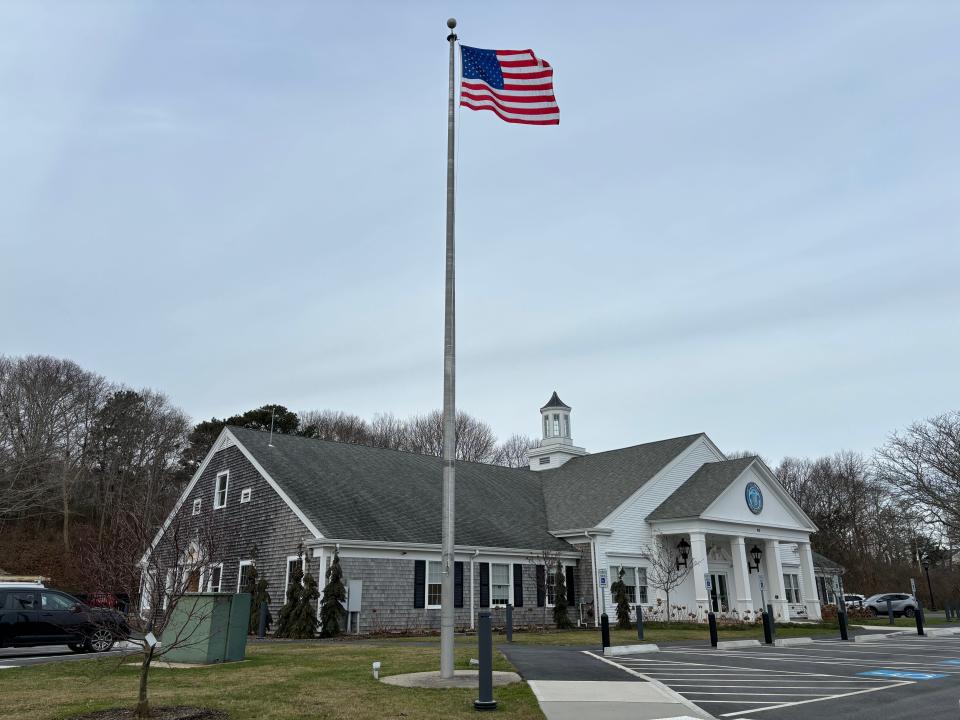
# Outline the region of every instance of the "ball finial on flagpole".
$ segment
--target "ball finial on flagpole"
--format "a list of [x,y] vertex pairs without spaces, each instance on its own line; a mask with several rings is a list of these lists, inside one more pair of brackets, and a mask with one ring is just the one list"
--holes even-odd
[[456,26],[457,22],[455,18],[449,18],[447,21],[447,25],[449,29],[453,30]]

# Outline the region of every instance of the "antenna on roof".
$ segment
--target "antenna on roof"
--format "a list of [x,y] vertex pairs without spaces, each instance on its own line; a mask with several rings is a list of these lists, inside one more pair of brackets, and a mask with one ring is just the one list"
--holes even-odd
[[271,420],[270,435],[268,445],[269,447],[273,447],[272,444],[272,438],[274,430],[275,407],[271,409]]

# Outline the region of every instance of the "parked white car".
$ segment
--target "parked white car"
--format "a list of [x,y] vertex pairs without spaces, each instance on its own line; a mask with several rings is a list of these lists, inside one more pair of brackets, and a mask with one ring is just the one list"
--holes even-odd
[[887,604],[887,599],[891,601],[893,613],[896,616],[903,615],[907,617],[914,617],[918,604],[916,598],[910,594],[902,593],[880,593],[867,598],[864,604],[867,608],[871,610],[877,615],[884,615],[888,613]]

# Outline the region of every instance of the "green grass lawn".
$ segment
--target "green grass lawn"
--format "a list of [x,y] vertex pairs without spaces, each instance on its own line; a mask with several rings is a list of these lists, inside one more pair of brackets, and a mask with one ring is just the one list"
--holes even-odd
[[[888,616],[877,616],[874,617],[850,619],[850,625],[877,625],[888,626]],[[924,617],[924,626],[939,625],[947,625],[945,617],[929,614]],[[896,627],[905,627],[916,628],[916,618],[899,617],[895,617],[894,622]]]
[[[248,662],[191,669],[166,669],[155,667],[151,672],[151,701],[153,705],[194,705],[226,710],[234,720],[283,720],[304,718],[331,719],[476,717],[472,704],[477,690],[428,690],[393,687],[372,680],[371,662],[382,661],[382,675],[438,669],[438,650],[432,646],[386,641],[382,642],[258,643],[248,644]],[[126,667],[107,659],[66,662],[0,671],[0,717],[4,720],[24,719],[51,720],[100,709],[119,706],[132,707],[136,702],[138,667]],[[495,689],[499,717],[521,720],[542,720],[543,716],[528,685],[519,683]],[[470,656],[476,657],[475,644],[461,644],[457,648],[457,668],[467,668]],[[511,670],[509,663],[496,651],[494,669]]]

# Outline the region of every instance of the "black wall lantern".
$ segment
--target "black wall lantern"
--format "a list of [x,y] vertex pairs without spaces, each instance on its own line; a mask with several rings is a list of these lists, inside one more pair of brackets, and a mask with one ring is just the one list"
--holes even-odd
[[762,555],[762,552],[758,546],[754,545],[750,551],[750,554],[753,560],[753,565],[748,564],[748,575],[754,571],[760,572],[760,563]]
[[689,554],[690,545],[685,538],[681,538],[680,542],[678,543],[677,548],[679,555],[675,562],[677,571],[682,567],[687,567],[687,561]]

